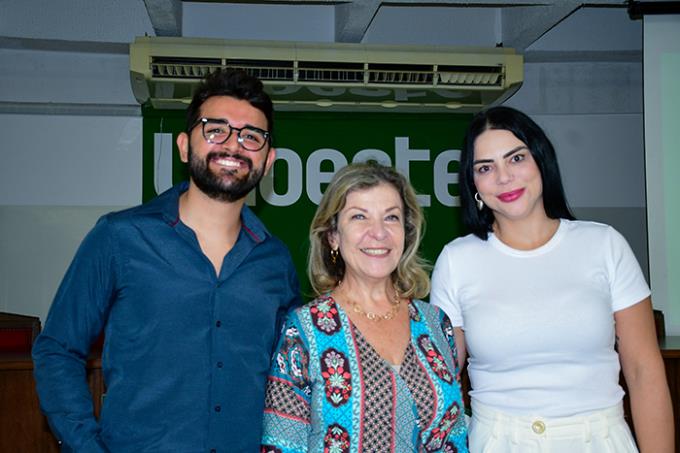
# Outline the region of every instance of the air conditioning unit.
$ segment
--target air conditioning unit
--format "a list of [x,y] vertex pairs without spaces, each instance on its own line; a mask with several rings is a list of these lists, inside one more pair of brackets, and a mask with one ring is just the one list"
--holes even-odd
[[161,109],[186,108],[200,79],[217,68],[236,68],[245,70],[261,79],[278,110],[358,110],[439,111],[449,109],[460,111],[476,111],[488,105],[501,103],[518,89],[523,79],[523,58],[509,48],[463,48],[451,47],[374,45],[343,43],[317,43],[250,41],[162,37],[138,37],[130,47],[130,66],[132,89],[137,100]]

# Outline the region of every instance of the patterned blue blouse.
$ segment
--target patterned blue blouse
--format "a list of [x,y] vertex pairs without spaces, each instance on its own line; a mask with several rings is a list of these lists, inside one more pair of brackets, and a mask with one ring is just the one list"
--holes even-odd
[[439,308],[418,300],[409,302],[411,339],[398,372],[375,351],[331,296],[323,296],[289,314],[273,360],[266,393],[262,452],[327,452],[331,453],[364,452],[467,452],[467,437],[452,328],[448,319]]

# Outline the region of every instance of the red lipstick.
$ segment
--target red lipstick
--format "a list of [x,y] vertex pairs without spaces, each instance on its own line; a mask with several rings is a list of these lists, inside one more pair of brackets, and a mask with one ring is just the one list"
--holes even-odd
[[523,188],[515,190],[499,194],[497,197],[499,200],[505,203],[513,202],[514,201],[521,197],[525,190],[524,188]]

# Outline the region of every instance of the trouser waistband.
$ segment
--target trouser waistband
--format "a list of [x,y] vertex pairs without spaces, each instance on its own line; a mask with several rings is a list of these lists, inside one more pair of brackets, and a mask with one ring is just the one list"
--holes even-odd
[[498,411],[478,402],[472,401],[472,420],[491,427],[494,436],[517,436],[517,438],[528,436],[544,437],[572,437],[582,435],[587,442],[593,434],[606,437],[610,426],[614,424],[624,423],[622,403],[603,409],[568,417],[516,416]]

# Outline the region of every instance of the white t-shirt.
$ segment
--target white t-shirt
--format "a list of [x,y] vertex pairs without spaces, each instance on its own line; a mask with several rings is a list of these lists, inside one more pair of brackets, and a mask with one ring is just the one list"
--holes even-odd
[[620,367],[617,354],[614,350],[615,334],[613,313],[642,301],[650,292],[635,258],[625,239],[611,227],[600,223],[562,220],[550,242],[532,251],[519,251],[508,247],[492,234],[484,241],[473,235],[456,239],[445,246],[434,268],[430,301],[444,309],[455,326],[461,326],[465,333],[472,398],[499,411],[517,415],[568,416],[615,405],[622,399],[623,391],[618,384]]

